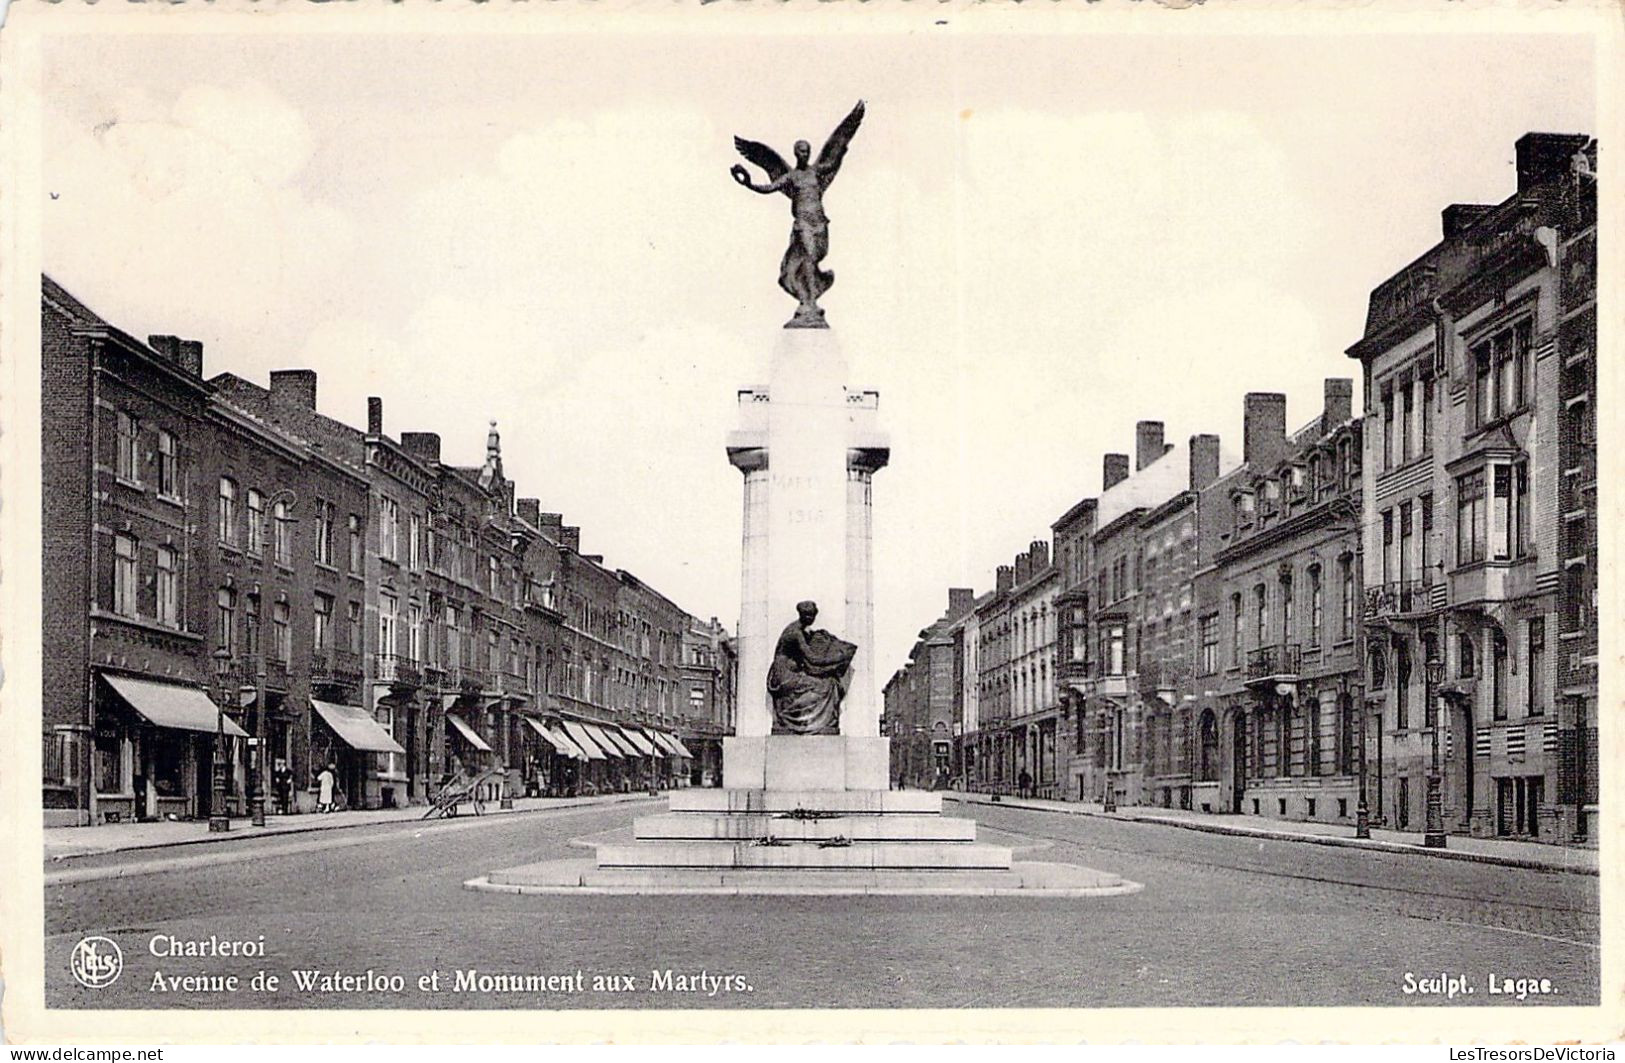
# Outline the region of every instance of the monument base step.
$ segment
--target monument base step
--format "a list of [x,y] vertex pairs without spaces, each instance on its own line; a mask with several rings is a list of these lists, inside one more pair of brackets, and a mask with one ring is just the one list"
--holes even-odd
[[654,868],[601,868],[589,860],[556,860],[502,870],[464,883],[465,889],[528,894],[600,893],[645,895],[686,894],[761,895],[934,895],[1064,897],[1108,896],[1136,892],[1143,887],[1114,874],[1068,864],[1018,862],[1005,869],[894,870],[830,869],[825,870]]
[[891,815],[895,814],[936,815],[942,812],[942,798],[940,793],[914,790],[767,790],[759,788],[709,789],[691,788],[671,793],[669,808],[672,813],[788,813],[798,811],[847,815]]
[[741,869],[764,868],[834,869],[1008,869],[1012,860],[1011,848],[967,842],[857,842],[839,846],[809,842],[768,845],[746,842],[671,840],[598,845],[596,864],[602,868],[698,868]]
[[706,813],[686,812],[640,817],[634,821],[634,836],[638,841],[669,840],[731,841],[770,838],[801,842],[844,838],[854,842],[905,841],[934,842],[974,842],[977,836],[975,820],[934,815],[903,814],[883,815],[869,814],[839,815],[817,818],[795,818],[786,813]]

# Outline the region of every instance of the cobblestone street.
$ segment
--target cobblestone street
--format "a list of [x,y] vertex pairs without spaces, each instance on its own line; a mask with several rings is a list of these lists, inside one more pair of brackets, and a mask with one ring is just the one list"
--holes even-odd
[[[1173,829],[1165,826],[988,806],[952,806],[951,814],[976,816],[984,839],[1018,847],[1017,858],[1076,863],[1120,874],[1146,887],[1134,895],[1066,901],[956,898],[528,897],[469,892],[461,883],[497,867],[582,854],[570,839],[622,828],[653,801],[450,822],[382,824],[301,836],[79,857],[46,868],[46,998],[53,1007],[886,1007],[1519,1004],[1488,992],[1489,976],[1551,980],[1554,993],[1521,1004],[1595,1005],[1600,990],[1596,877]],[[105,990],[83,989],[68,971],[69,950],[86,934],[105,934],[123,949],[124,974]],[[454,992],[455,971],[583,976],[582,987],[535,992]],[[148,947],[153,938],[266,940],[265,958],[156,958]],[[322,994],[298,990],[294,969],[361,975],[361,991]],[[158,991],[156,975],[239,976],[237,992]],[[1475,992],[1453,999],[1404,993],[1407,971],[1419,980],[1459,974]],[[245,986],[262,969],[282,978],[278,993],[253,993]],[[596,975],[630,975],[631,990],[593,989]],[[369,967],[374,978],[400,975],[400,993],[366,988]],[[711,980],[678,978],[701,973],[739,978],[722,990]],[[419,990],[419,977],[440,970],[440,991]],[[675,975],[667,987],[653,986],[653,971]]]

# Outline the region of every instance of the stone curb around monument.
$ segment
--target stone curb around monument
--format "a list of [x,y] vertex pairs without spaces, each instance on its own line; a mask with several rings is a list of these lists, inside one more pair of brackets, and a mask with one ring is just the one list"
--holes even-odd
[[[589,885],[552,882],[520,883],[492,882],[490,874],[464,881],[464,890],[515,895],[584,896],[601,895],[635,896],[706,895],[717,896],[918,896],[1015,897],[1046,899],[1124,896],[1142,891],[1144,884],[1074,865],[1017,862],[1011,870],[1028,869],[1044,876],[1052,869],[1064,869],[1063,875],[1097,875],[1109,880],[1109,885],[981,886],[971,883],[934,885],[916,884],[903,885],[865,884],[819,885],[815,881],[699,884],[654,883]],[[545,868],[557,877],[572,877],[595,867],[591,861],[558,860],[528,867]],[[493,874],[510,874],[528,869],[513,869]]]
[[[1600,869],[1503,855],[1467,852],[1459,849],[1435,848],[1383,840],[1308,834],[1137,814],[1121,810],[1111,813],[1082,808],[1058,808],[1002,798],[996,805],[1000,807],[1150,824],[1209,833],[1268,840],[1290,841],[1342,848],[1355,848],[1409,855],[1420,855],[1438,858],[1548,872],[1598,876]],[[951,796],[946,798],[966,804],[993,806],[995,801],[978,800],[969,795]]]

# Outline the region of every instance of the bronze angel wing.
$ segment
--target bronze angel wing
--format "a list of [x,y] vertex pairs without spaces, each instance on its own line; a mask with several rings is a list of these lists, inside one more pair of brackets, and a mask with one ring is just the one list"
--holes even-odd
[[850,141],[860,125],[865,112],[865,104],[861,99],[830,135],[820,152],[815,165],[826,185],[833,179],[840,167]]
[[783,176],[789,170],[789,166],[779,154],[767,145],[740,137],[735,135],[734,142],[737,151],[748,161],[753,163],[766,171],[770,182]]

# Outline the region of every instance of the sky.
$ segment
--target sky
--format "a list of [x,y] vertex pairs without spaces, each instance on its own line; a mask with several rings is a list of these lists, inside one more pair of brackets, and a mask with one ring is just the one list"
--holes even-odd
[[479,464],[492,418],[518,491],[582,527],[582,548],[640,576],[695,615],[737,623],[741,481],[722,450],[738,388],[750,385],[794,303],[775,286],[789,225],[787,200],[749,195],[729,179],[734,133],[788,150],[798,137],[818,145],[859,97],[869,110],[827,199],[835,286],[821,301],[852,366],[853,386],[878,389],[893,460],[875,479],[877,676],[883,683],[958,585],[978,590],[1077,500],[1099,493],[1102,452],[1132,452],[1135,420],[1163,420],[1170,440],[1213,431],[1238,452],[1245,391],[1285,392],[1291,428],[1319,414],[1323,378],[1359,374],[1343,351],[1360,336],[1369,290],[1434,244],[1447,203],[1501,201],[1514,191],[1513,142],[1526,131],[1595,132],[1591,42],[1571,36],[1009,36],[974,38],[944,31],[866,37],[585,35],[57,38],[47,52],[42,255],[47,273],[121,329],[203,339],[207,375],[228,370],[262,383],[274,368],[317,369],[320,410],[364,428],[367,395],[383,396],[386,432],[438,431],[448,462]]

